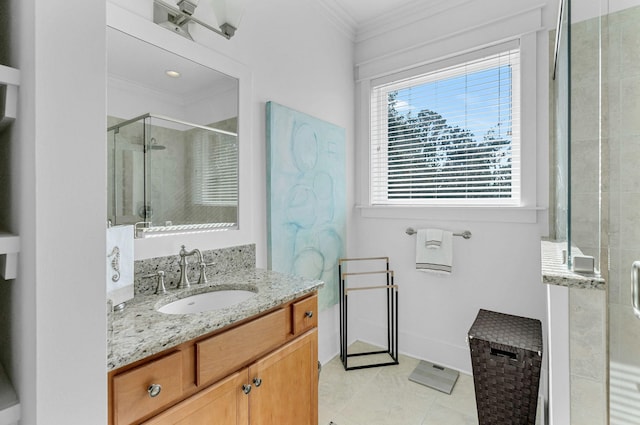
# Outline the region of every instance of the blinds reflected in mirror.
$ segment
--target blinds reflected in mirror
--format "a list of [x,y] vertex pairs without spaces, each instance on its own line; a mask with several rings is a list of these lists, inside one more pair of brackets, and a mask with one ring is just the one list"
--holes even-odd
[[193,194],[195,203],[204,206],[229,206],[236,207],[238,203],[238,153],[237,136],[213,133],[201,132],[195,140],[193,145],[194,153]]

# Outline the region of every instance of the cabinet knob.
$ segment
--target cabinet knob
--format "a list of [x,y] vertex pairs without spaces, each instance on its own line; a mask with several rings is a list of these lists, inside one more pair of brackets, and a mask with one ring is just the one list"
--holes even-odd
[[251,385],[245,384],[243,384],[242,388],[242,392],[243,390],[244,394],[248,394],[250,393],[252,388]]
[[305,315],[307,318],[312,318],[313,316],[313,311],[307,311],[306,310]]
[[147,390],[151,398],[157,397],[160,393],[162,388],[160,384],[151,384],[148,388]]
[[262,379],[256,377],[256,378],[253,379],[253,382],[257,388],[258,387],[262,384]]

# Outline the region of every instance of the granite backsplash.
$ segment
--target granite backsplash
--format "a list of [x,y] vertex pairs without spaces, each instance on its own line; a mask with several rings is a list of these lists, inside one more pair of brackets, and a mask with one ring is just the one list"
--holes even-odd
[[[135,295],[153,294],[157,285],[157,278],[154,274],[160,271],[165,271],[165,285],[167,290],[177,288],[180,277],[180,257],[176,251],[176,255],[138,260],[134,262],[134,287]],[[216,275],[223,274],[243,269],[255,268],[256,261],[255,244],[249,244],[220,249],[202,251],[203,260],[207,265],[206,274],[209,279]],[[198,282],[199,270],[195,257],[188,257],[189,262],[187,276],[191,283]]]

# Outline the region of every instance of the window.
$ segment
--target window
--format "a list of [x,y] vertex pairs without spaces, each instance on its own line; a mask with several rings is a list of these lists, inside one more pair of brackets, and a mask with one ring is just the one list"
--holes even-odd
[[371,205],[427,205],[442,204],[465,205],[518,205],[520,201],[519,72],[519,49],[515,44],[496,48],[489,54],[485,51],[466,56],[466,61],[448,66],[442,63],[372,81],[371,123]]

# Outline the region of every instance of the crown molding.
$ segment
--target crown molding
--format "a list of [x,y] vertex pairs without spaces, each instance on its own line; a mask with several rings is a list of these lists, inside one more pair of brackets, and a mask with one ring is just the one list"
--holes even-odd
[[458,7],[474,0],[434,0],[430,1],[418,0],[414,0],[385,14],[363,22],[357,27],[356,43],[361,42],[366,40],[397,29],[418,21],[429,19],[448,10]]
[[335,0],[318,0],[316,1],[312,0],[313,3],[321,6],[320,8],[324,14],[337,29],[355,43],[356,40],[358,25],[357,21]]

